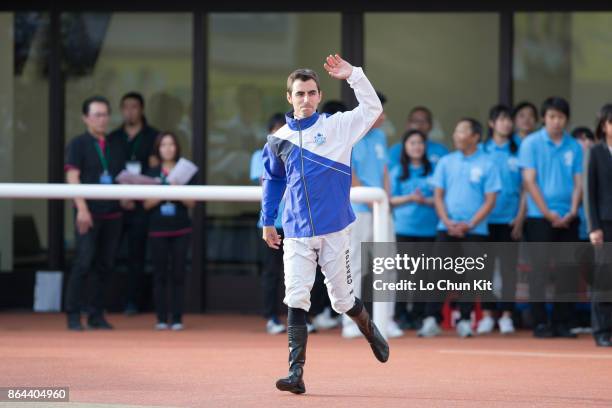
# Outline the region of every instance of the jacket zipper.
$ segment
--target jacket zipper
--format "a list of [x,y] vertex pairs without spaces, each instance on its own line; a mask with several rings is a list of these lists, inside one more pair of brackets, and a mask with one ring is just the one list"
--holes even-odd
[[304,163],[302,143],[302,131],[299,119],[297,121],[299,133],[300,156],[301,160],[301,174],[305,192],[307,205],[309,216],[312,231],[312,235],[314,238],[315,234],[314,224],[313,222],[308,192],[305,177]]

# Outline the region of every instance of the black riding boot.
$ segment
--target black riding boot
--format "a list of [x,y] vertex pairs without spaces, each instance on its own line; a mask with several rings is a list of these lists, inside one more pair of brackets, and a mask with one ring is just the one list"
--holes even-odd
[[280,379],[276,382],[276,387],[282,391],[288,391],[297,394],[305,393],[305,385],[303,379],[303,368],[305,361],[307,338],[308,334],[306,325],[294,326],[289,325],[287,329],[289,345],[289,373],[287,377]]
[[370,344],[372,350],[376,358],[381,362],[386,362],[389,357],[389,347],[387,342],[381,334],[372,320],[367,310],[363,305],[360,299],[356,298],[355,304],[352,309],[347,312],[347,315],[355,322],[362,333]]

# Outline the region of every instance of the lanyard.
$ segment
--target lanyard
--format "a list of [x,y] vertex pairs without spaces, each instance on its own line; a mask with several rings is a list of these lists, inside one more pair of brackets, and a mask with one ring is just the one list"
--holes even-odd
[[105,149],[105,153],[103,153],[97,140],[94,143],[95,148],[101,163],[104,170],[104,171],[108,172],[108,163],[107,158],[109,155],[109,150],[108,141],[106,144]]
[[167,179],[168,173],[166,172],[162,169],[160,173],[160,177],[162,184],[166,185],[170,184],[167,181]]
[[[132,144],[131,155],[130,157],[132,161],[136,159],[136,152],[138,152],[141,141],[142,138],[141,138],[140,134],[137,134],[133,140]],[[129,141],[129,135],[128,137],[128,143]]]

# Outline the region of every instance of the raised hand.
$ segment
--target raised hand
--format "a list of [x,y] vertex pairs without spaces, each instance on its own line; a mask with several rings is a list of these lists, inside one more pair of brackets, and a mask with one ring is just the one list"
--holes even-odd
[[353,68],[351,64],[344,60],[337,54],[333,55],[335,56],[329,55],[326,59],[326,63],[324,63],[324,67],[330,76],[336,79],[345,80],[351,75]]

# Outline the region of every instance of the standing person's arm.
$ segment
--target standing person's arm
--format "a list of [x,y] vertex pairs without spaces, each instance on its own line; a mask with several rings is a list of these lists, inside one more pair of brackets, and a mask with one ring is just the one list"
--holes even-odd
[[445,191],[444,189],[436,187],[434,191],[434,206],[437,214],[439,218],[446,227],[450,236],[459,237],[459,238],[464,236],[464,233],[457,228],[458,224],[450,219],[447,212],[444,201]]
[[542,160],[537,155],[532,145],[533,144],[533,140],[526,139],[521,145],[519,151],[519,164],[522,169],[522,174],[524,190],[529,194],[544,218],[550,222],[553,226],[557,225],[561,219],[560,215],[554,212],[549,210],[537,182],[537,175],[536,166],[537,160]]
[[582,174],[575,174],[573,177],[574,184],[573,188],[571,208],[569,213],[565,214],[560,223],[566,228],[568,228],[572,221],[578,216],[578,212],[582,198],[583,183],[582,178]]
[[457,223],[449,218],[444,200],[447,186],[446,183],[446,160],[441,160],[435,170],[432,179],[432,184],[434,187],[434,207],[439,219],[448,229],[448,234],[452,236],[460,237],[463,235],[457,229]]
[[601,226],[598,205],[599,194],[598,187],[598,158],[596,150],[596,146],[591,150],[590,159],[588,163],[588,172],[586,190],[587,190],[589,210],[588,212],[590,227],[590,231],[589,236],[591,243],[598,245],[603,244],[603,232]]
[[560,216],[554,212],[549,210],[545,202],[536,180],[536,169],[523,169],[522,173],[523,177],[523,181],[525,189],[528,192],[538,208],[543,215],[545,219],[554,224],[560,220]]
[[470,230],[474,228],[484,220],[486,219],[495,206],[497,196],[498,192],[491,192],[485,194],[485,200],[484,202],[467,225]]
[[519,207],[517,214],[510,224],[512,228],[511,235],[514,240],[518,241],[522,238],[524,223],[526,216],[526,193],[524,188],[521,184],[521,189]]
[[[76,224],[78,232],[82,235],[86,233],[93,225],[93,220],[85,199],[81,198],[75,198],[74,201],[77,211]],[[75,168],[69,168],[66,174],[67,183],[72,184],[81,184],[80,179],[80,170]]]
[[388,197],[390,198],[391,196],[391,185],[390,178],[387,166],[385,164],[384,170],[384,174],[383,185]]
[[338,130],[338,134],[351,146],[358,142],[370,129],[383,110],[382,105],[374,89],[369,81],[360,67],[354,67],[337,54],[334,56],[328,56],[324,65],[325,69],[331,77],[342,80],[346,80],[354,91],[358,104],[356,108],[352,110],[330,116],[329,119],[337,121]]
[[278,209],[286,188],[286,176],[284,164],[269,143],[265,145],[263,152],[263,166],[264,170],[262,180],[262,202],[261,217],[263,228],[263,233],[262,238],[270,248],[280,249],[281,239],[274,224],[278,214]]
[[485,194],[485,200],[467,225],[467,230],[462,226],[462,231],[465,233],[473,229],[486,219],[495,206],[497,196],[501,190],[502,185],[499,170],[495,164],[491,163],[490,168],[485,172],[483,189]]
[[[65,170],[67,183],[72,184],[81,184],[81,178],[80,180],[81,170],[84,165],[84,159],[83,144],[79,139],[75,139],[68,144],[66,155]],[[93,219],[89,210],[86,200],[82,198],[75,198],[74,201],[77,211],[76,222],[77,232],[82,235],[86,233],[93,225]]]

